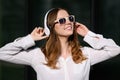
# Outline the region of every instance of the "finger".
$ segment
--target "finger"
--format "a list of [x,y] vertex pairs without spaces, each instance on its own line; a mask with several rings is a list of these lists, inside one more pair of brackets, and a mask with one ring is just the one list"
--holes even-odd
[[37,27],[35,27],[32,32],[31,34],[33,34],[37,31]]
[[84,25],[80,23],[78,25],[77,23],[77,28],[81,28],[81,29],[85,28],[85,25]]
[[82,23],[76,22],[75,23],[76,25],[80,25]]
[[38,27],[38,32],[41,33],[43,32],[43,28],[42,27]]
[[48,38],[48,36],[43,36],[42,39]]
[[40,28],[37,28],[35,32],[35,34],[40,34],[41,33]]
[[81,25],[81,23],[76,22],[75,25],[76,27],[80,27]]
[[40,34],[43,35],[44,35],[45,31],[45,29],[41,28],[40,29]]
[[47,38],[49,37],[47,36],[43,36],[41,37],[40,37],[36,40],[41,40]]
[[43,28],[42,27],[38,27],[39,30],[43,30]]

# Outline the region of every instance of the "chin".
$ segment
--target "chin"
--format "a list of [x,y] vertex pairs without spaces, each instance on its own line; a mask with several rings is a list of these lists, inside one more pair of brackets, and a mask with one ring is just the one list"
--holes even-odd
[[73,33],[73,31],[69,31],[67,32],[63,32],[59,34],[61,36],[68,37],[72,35]]
[[70,33],[65,34],[68,36],[70,36],[74,33],[72,32]]
[[69,32],[67,33],[71,35],[73,34],[73,31]]

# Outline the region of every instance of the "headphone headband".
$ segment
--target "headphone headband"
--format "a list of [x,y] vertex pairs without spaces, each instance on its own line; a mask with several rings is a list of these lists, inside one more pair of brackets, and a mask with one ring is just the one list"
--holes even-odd
[[50,31],[47,24],[47,20],[48,14],[55,8],[50,9],[45,15],[44,20],[44,27],[45,33],[48,37],[50,35]]

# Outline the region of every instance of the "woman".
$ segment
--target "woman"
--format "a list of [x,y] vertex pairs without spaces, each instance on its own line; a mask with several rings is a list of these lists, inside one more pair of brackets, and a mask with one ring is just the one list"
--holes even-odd
[[[35,28],[32,32],[32,33],[22,38],[19,38],[15,40],[15,41],[4,46],[0,49],[0,59],[6,61],[12,62],[13,63],[29,65],[33,67],[37,74],[37,80],[85,80],[89,80],[89,76],[90,66],[100,62],[106,60],[119,54],[120,52],[120,47],[117,45],[115,43],[112,39],[107,39],[102,37],[104,36],[97,34],[96,34],[90,31],[87,27],[82,24],[75,22],[75,18],[73,15],[69,15],[67,11],[63,9],[59,8],[55,8],[55,9],[50,10],[46,13],[45,20],[45,24],[44,29],[40,28]],[[46,47],[40,48],[28,49],[31,47],[35,45],[35,41],[41,40],[47,38],[47,39],[45,46]],[[79,43],[77,38],[77,34],[83,37],[84,41],[88,43],[91,47],[82,47]],[[47,35],[44,35],[44,31],[45,33]]]

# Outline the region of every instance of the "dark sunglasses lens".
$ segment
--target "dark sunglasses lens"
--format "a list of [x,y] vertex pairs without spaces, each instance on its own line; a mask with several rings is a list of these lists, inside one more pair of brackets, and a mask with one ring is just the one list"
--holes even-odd
[[71,22],[74,22],[74,17],[72,16],[70,16],[69,19]]
[[66,19],[64,18],[60,19],[59,18],[59,23],[62,24],[64,24],[66,21]]

